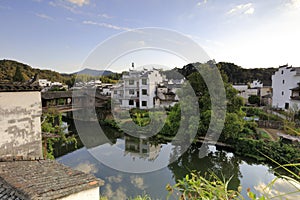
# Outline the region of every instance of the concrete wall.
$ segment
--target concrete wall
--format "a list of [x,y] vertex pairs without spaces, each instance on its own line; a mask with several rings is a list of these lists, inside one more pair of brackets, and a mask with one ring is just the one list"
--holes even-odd
[[41,96],[39,91],[34,91],[32,92],[0,92],[0,158],[3,159],[11,157],[21,157],[33,159],[34,158],[42,158],[41,129],[40,117],[42,113],[41,104]]
[[83,199],[92,200],[99,200],[100,197],[99,192],[99,187],[94,188],[89,190],[87,190],[74,194],[70,195],[64,198],[59,199],[61,200],[85,200]]

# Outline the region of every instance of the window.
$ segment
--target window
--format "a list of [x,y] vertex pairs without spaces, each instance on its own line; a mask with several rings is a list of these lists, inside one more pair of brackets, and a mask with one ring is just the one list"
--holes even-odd
[[147,106],[147,101],[142,101],[142,106]]
[[282,74],[285,72],[282,70],[281,73]]
[[117,91],[115,89],[114,94],[117,94]]
[[134,89],[129,89],[129,95],[134,95]]
[[147,95],[147,89],[142,89],[142,95]]
[[282,84],[286,83],[285,82],[285,80],[282,80]]
[[129,105],[134,105],[134,100],[129,100]]
[[289,109],[289,103],[285,103],[285,109]]
[[284,91],[282,91],[282,97],[284,95]]
[[129,80],[129,85],[134,85],[134,80]]
[[147,85],[147,79],[142,79],[142,85]]
[[147,152],[148,154],[148,150],[146,149],[142,149],[142,153],[146,154]]

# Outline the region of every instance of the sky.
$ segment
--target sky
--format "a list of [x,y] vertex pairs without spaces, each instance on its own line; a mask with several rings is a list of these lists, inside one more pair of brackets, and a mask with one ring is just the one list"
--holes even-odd
[[[89,54],[102,42],[120,33],[146,27],[155,27],[173,30],[182,34],[198,43],[210,57],[218,62],[232,62],[245,68],[277,67],[288,63],[294,66],[300,66],[299,50],[300,46],[300,0],[182,0],[77,0],[0,0],[0,59],[13,59],[28,64],[35,68],[48,69],[67,73],[77,71],[81,68]],[[137,60],[137,64],[145,64],[160,56],[149,56],[152,52],[148,52],[149,59],[144,58],[147,53],[141,55],[133,54],[127,59],[114,63],[119,65],[130,67],[132,61]],[[161,55],[162,63],[171,67],[181,67],[186,62],[177,58]]]

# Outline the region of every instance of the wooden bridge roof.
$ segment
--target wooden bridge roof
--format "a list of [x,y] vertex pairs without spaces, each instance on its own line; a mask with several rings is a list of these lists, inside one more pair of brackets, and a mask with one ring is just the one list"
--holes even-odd
[[54,99],[67,98],[78,97],[82,97],[89,96],[104,100],[108,100],[110,97],[102,95],[99,91],[95,91],[84,90],[80,91],[54,91],[42,92],[41,95],[42,99],[47,99],[45,100]]

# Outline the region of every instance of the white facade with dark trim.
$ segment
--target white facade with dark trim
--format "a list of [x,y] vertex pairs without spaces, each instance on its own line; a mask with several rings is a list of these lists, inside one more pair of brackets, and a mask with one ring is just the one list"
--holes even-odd
[[297,88],[300,81],[300,68],[296,67],[293,67],[286,65],[279,67],[278,72],[277,70],[273,76],[272,74],[272,89],[273,93],[272,102],[272,107],[286,110],[289,109],[299,109],[300,105],[299,92],[297,94]]

